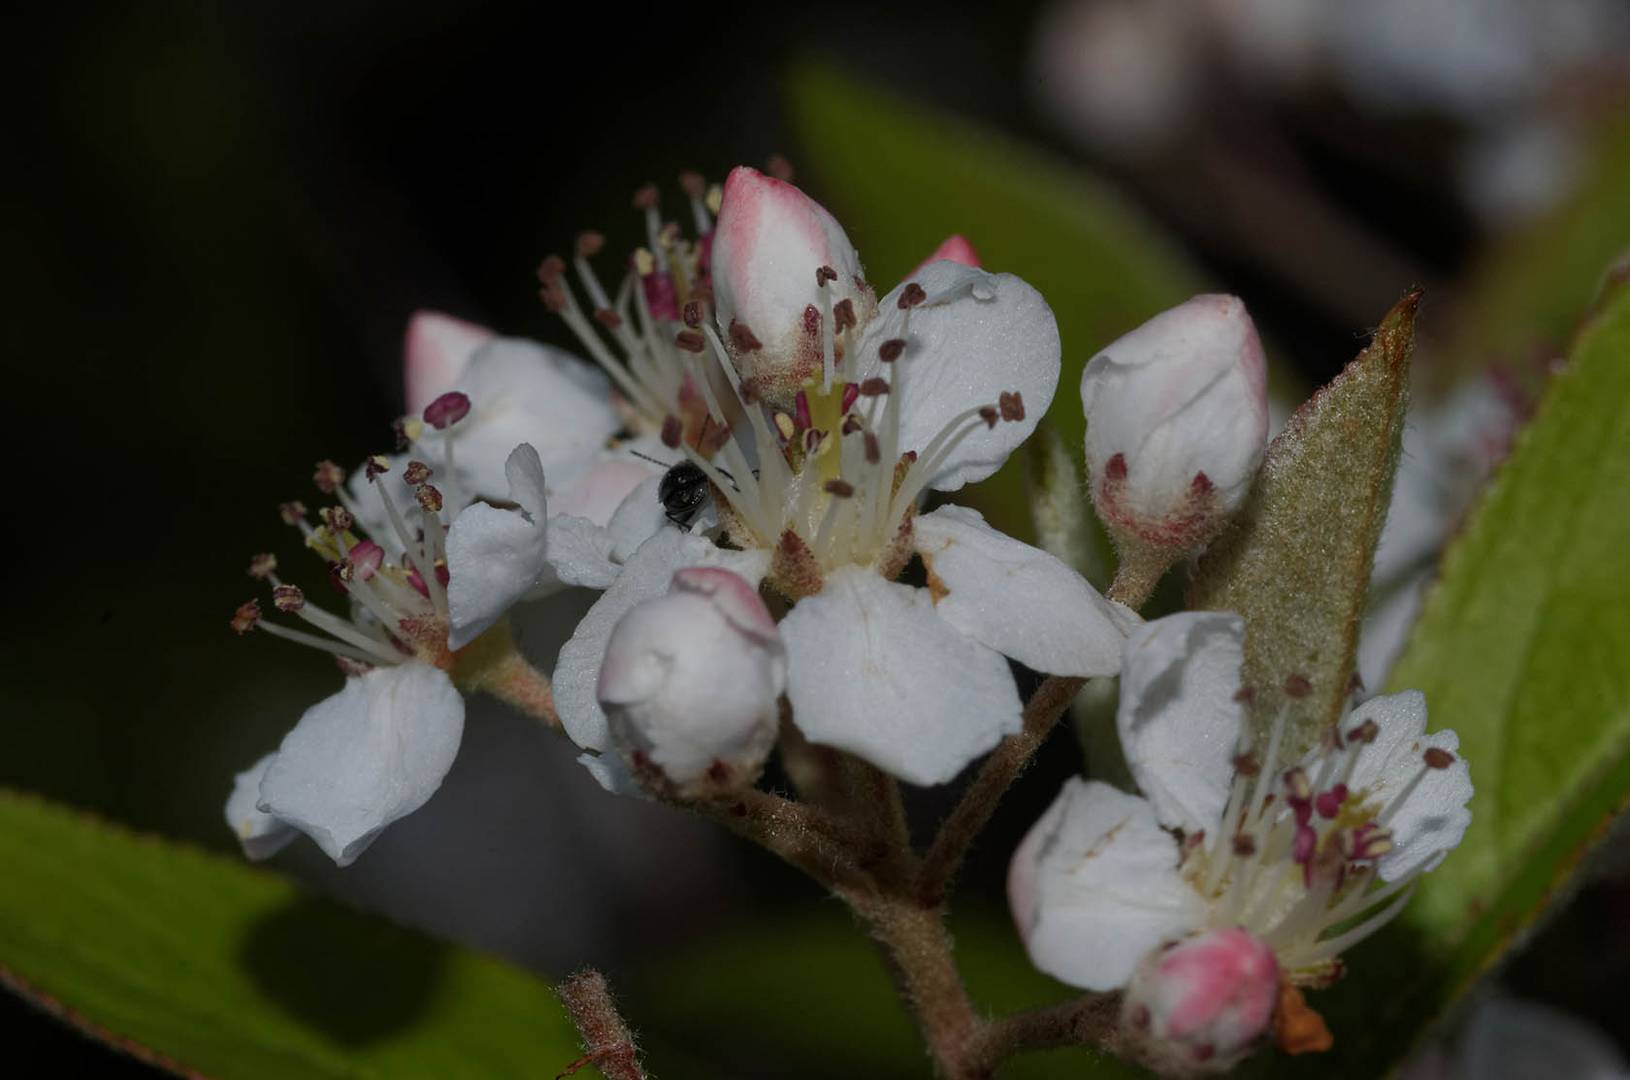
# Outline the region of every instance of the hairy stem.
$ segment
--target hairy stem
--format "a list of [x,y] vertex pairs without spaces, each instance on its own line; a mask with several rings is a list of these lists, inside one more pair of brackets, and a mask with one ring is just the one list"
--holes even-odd
[[924,904],[940,904],[973,841],[987,824],[1004,794],[1029,763],[1085,681],[1081,678],[1056,676],[1047,678],[1025,706],[1022,731],[1004,740],[988,757],[975,778],[946,819],[923,860],[917,883],[917,894]]
[[565,980],[557,987],[557,994],[567,1009],[583,1040],[584,1055],[569,1065],[556,1079],[574,1074],[586,1066],[593,1065],[609,1080],[647,1080],[640,1062],[635,1039],[617,1009],[604,976],[594,968],[585,968]]
[[1096,1045],[1110,1050],[1115,1044],[1121,998],[1118,994],[1089,994],[1061,1004],[1028,1010],[997,1019],[985,1025],[978,1051],[980,1060],[992,1066],[1017,1053],[1063,1046]]

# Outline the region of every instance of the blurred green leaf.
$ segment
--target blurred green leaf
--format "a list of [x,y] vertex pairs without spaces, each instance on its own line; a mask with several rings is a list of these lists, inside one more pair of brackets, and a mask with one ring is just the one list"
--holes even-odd
[[1460,847],[1423,879],[1413,900],[1393,927],[1350,958],[1351,976],[1310,1002],[1328,1014],[1351,1075],[1378,1075],[1543,913],[1620,811],[1630,790],[1630,577],[1623,565],[1630,538],[1630,291],[1621,281],[1577,336],[1567,369],[1555,377],[1539,414],[1489,488],[1471,524],[1449,550],[1442,575],[1390,683],[1425,691],[1434,726],[1457,730],[1476,788],[1472,823]]
[[[895,993],[880,955],[861,928],[839,908],[830,907],[756,922],[743,929],[712,937],[648,967],[642,980],[628,984],[626,996],[636,1026],[674,1046],[687,1048],[747,1075],[774,1075],[785,1080],[829,1080],[833,1077],[929,1077],[932,1071],[920,1038]],[[1028,961],[1009,921],[992,913],[971,912],[952,919],[958,963],[977,1005],[991,1015],[1068,1000],[1074,992],[1037,971]],[[997,1072],[1001,1080],[1142,1076],[1142,1072],[1087,1049],[1064,1049],[1017,1056]],[[661,1080],[703,1080],[713,1073],[690,1073],[664,1067]]]
[[[1109,187],[1041,152],[981,127],[908,102],[829,66],[810,62],[793,67],[786,81],[788,112],[800,146],[801,175],[840,218],[865,259],[868,275],[880,292],[891,287],[929,255],[950,232],[970,239],[988,269],[1014,272],[1044,293],[1057,318],[1063,343],[1063,372],[1049,418],[1068,447],[1080,448],[1085,423],[1077,390],[1084,363],[1104,344],[1202,289],[1202,277],[1153,225]],[[1027,512],[1022,462],[1017,455],[999,475],[957,497],[981,509],[996,526],[1021,538],[1034,536]]]
[[[1405,417],[1418,291],[1403,298],[1385,318],[1370,344],[1337,378],[1302,406],[1272,445],[1240,518],[1204,553],[1189,591],[1190,607],[1239,612],[1248,622],[1243,678],[1256,694],[1255,719],[1269,722],[1287,707],[1295,754],[1314,744],[1345,707],[1376,546],[1386,515]],[[1286,679],[1299,676],[1311,685],[1299,700],[1284,693]]]
[[5,982],[92,1035],[153,1061],[213,1077],[550,1077],[578,1056],[576,1036],[548,986],[493,959],[439,943],[307,894],[274,874],[160,839],[141,836],[27,795],[0,789],[0,972]]
[[1588,152],[1588,162],[1575,192],[1553,211],[1495,240],[1477,259],[1460,294],[1457,309],[1429,373],[1442,383],[1467,370],[1481,370],[1496,362],[1516,373],[1539,378],[1542,363],[1559,354],[1580,313],[1600,287],[1602,269],[1630,248],[1630,125],[1619,120],[1599,130]]

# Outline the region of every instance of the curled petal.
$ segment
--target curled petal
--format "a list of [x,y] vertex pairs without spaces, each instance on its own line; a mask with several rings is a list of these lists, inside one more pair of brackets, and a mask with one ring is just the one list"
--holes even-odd
[[1099,595],[1079,574],[1052,555],[1011,538],[989,526],[977,511],[948,505],[913,520],[913,541],[929,572],[930,591],[937,613],[958,629],[995,650],[1043,673],[1078,676],[1110,676],[1120,670],[1127,632],[1141,621],[1134,612]]
[[913,272],[913,276],[919,275],[934,262],[948,261],[971,267],[981,267],[981,260],[976,250],[966,238],[959,234],[953,234],[945,239]]
[[1073,986],[1104,992],[1124,986],[1146,954],[1166,941],[1178,938],[1199,926],[1205,914],[1204,904],[1178,872],[1179,852],[1174,838],[1160,827],[1150,803],[1100,782],[1071,779],[1017,848],[1010,867],[1008,889],[1013,917],[1033,963],[1041,970]]
[[307,710],[283,741],[261,780],[259,809],[306,833],[340,866],[349,865],[385,827],[421,807],[438,788],[456,756],[463,729],[464,703],[446,673],[423,663],[409,663],[398,667],[377,669],[348,680],[342,690]]
[[1132,631],[1127,642],[1116,723],[1129,768],[1163,824],[1188,830],[1215,830],[1227,803],[1244,715],[1238,699],[1244,635],[1244,620],[1230,613],[1187,612],[1158,619]]
[[[1347,731],[1373,719],[1378,728],[1375,740],[1361,749],[1348,786],[1378,809],[1391,807],[1386,824],[1392,831],[1393,848],[1378,861],[1379,876],[1390,882],[1432,867],[1460,842],[1472,817],[1467,805],[1473,793],[1467,762],[1458,755],[1458,737],[1451,729],[1424,734],[1427,712],[1424,696],[1415,690],[1375,697],[1356,708],[1343,723]],[[1444,768],[1423,768],[1428,749],[1448,753],[1452,759]]]
[[997,653],[962,633],[936,613],[927,591],[886,581],[868,569],[844,568],[829,575],[821,592],[798,603],[780,625],[790,662],[788,693],[798,728],[812,742],[848,750],[895,775],[922,786],[947,782],[972,760],[1021,727],[1021,703],[1006,661]]
[[237,837],[246,856],[253,861],[265,860],[277,853],[298,835],[298,830],[278,818],[259,809],[261,782],[268,767],[277,755],[272,753],[263,756],[248,769],[236,775],[233,790],[227,801],[225,809],[226,821]]
[[[886,342],[904,337],[908,343],[894,373],[901,412],[900,446],[921,452],[956,417],[975,407],[995,405],[1003,393],[1019,393],[1024,405],[1024,417],[988,427],[977,419],[964,421],[968,429],[930,481],[937,490],[950,491],[993,474],[1013,450],[1031,434],[1053,399],[1060,372],[1060,340],[1053,314],[1039,293],[1019,278],[947,262],[932,263],[883,300],[858,349],[860,380],[880,374],[879,348]],[[898,307],[899,296],[913,283],[926,291],[927,300],[907,312]]]
[[505,464],[511,510],[477,502],[460,513],[450,528],[446,543],[449,576],[448,594],[451,622],[449,648],[460,649],[496,622],[508,609],[537,585],[547,570],[547,528],[544,472],[537,453],[530,445],[523,444],[514,448]]

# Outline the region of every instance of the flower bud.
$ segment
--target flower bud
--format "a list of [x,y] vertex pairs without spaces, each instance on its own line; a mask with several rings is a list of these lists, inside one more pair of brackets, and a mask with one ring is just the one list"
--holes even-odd
[[496,336],[492,330],[438,312],[418,310],[410,319],[404,342],[404,389],[407,415],[418,415],[438,397],[455,388],[476,351]]
[[1238,297],[1203,294],[1161,314],[1109,345],[1087,365],[1080,385],[1087,422],[1085,449],[1095,506],[1120,548],[1159,553],[1164,565],[1207,544],[1243,502],[1264,456],[1268,427],[1264,355],[1254,325]]
[[1231,928],[1205,931],[1149,954],[1133,976],[1122,1005],[1122,1025],[1146,1062],[1162,1073],[1226,1070],[1246,1055],[1270,1028],[1279,991],[1279,970],[1273,951],[1266,943],[1243,929]]
[[864,279],[859,257],[833,215],[791,184],[746,167],[736,167],[726,181],[711,250],[711,276],[719,325],[740,373],[768,402],[789,404],[803,381],[821,373],[824,322],[831,310],[847,298],[861,327],[877,309],[875,295]]
[[675,573],[668,594],[635,606],[620,620],[610,636],[596,689],[613,739],[641,781],[684,799],[723,794],[752,784],[777,737],[779,716],[778,701],[786,686],[786,653],[777,627],[754,587],[736,574],[717,568],[695,567]]

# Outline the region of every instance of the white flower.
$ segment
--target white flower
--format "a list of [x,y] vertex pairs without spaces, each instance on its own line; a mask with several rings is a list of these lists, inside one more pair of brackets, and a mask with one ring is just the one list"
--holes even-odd
[[1280,760],[1283,713],[1263,751],[1239,750],[1242,719],[1237,675],[1244,624],[1234,615],[1196,612],[1171,616],[1140,627],[1129,636],[1117,722],[1128,761],[1147,797],[1125,794],[1103,783],[1071,780],[1021,844],[1011,866],[1009,888],[1012,911],[1033,963],[1066,983],[1101,991],[1124,986],[1148,952],[1200,930],[1241,927],[1270,945],[1289,986],[1322,986],[1340,974],[1339,954],[1389,921],[1406,903],[1414,877],[1432,868],[1459,842],[1469,822],[1470,777],[1452,730],[1425,735],[1426,708],[1415,691],[1371,699],[1347,716],[1332,739],[1294,764]]
[[[299,503],[284,504],[284,520],[301,530],[307,546],[330,563],[330,577],[353,605],[346,616],[329,612],[280,579],[274,556],[256,556],[250,574],[271,584],[274,608],[305,621],[317,634],[265,620],[256,601],[241,606],[231,624],[239,634],[258,629],[330,652],[349,675],[342,690],[307,710],[276,751],[239,776],[226,813],[250,858],[269,858],[297,829],[308,834],[340,865],[350,864],[384,827],[425,803],[452,765],[462,733],[464,705],[449,673],[457,667],[459,653],[491,627],[547,573],[544,473],[536,450],[523,443],[507,456],[507,509],[476,502],[448,522],[441,494],[430,481],[434,472],[420,461],[404,467],[413,500],[402,507],[382,487],[380,497],[400,554],[394,557],[360,530],[338,468],[325,461],[317,471],[318,486],[342,504],[324,509],[314,527]],[[389,461],[375,456],[365,470],[376,481],[385,477]]]
[[[713,459],[688,453],[712,481],[720,524],[711,534],[675,538],[667,528],[639,549],[561,654],[555,685],[563,722],[580,746],[606,750],[605,719],[592,693],[610,629],[632,605],[662,592],[673,572],[702,561],[725,566],[797,604],[779,627],[788,651],[788,693],[797,726],[810,741],[845,749],[915,784],[941,783],[1021,726],[1021,703],[1005,656],[1056,675],[1101,675],[1117,671],[1125,628],[1136,616],[1102,598],[1060,561],[991,529],[977,513],[951,506],[918,516],[918,499],[930,488],[948,491],[991,475],[1028,434],[1053,397],[1059,370],[1059,342],[1052,314],[1036,291],[1015,277],[939,260],[889,294],[868,319],[824,263],[810,274],[820,346],[813,367],[790,401],[767,411],[730,359],[761,350],[723,343],[728,330],[703,324],[691,332],[692,381],[707,398],[711,417],[744,417]],[[859,262],[825,227],[805,240],[846,267]],[[916,555],[927,569],[927,589],[895,580]],[[734,189],[761,198],[794,199],[747,176]],[[805,294],[789,287],[764,294],[802,303]],[[778,227],[769,233],[784,247],[798,231]],[[730,395],[726,410],[712,386],[722,378]],[[763,380],[768,368],[744,361]],[[728,190],[721,218],[732,215]]]
[[1134,1041],[1135,1050],[1162,1073],[1184,1072],[1197,1068],[1222,1072],[1245,1056],[1266,1034],[1279,998],[1280,975],[1274,953],[1264,942],[1239,927],[1206,930],[1164,949],[1148,953],[1133,976],[1122,1007],[1123,1026]]
[[1243,502],[1264,454],[1268,428],[1265,365],[1260,341],[1242,302],[1231,296],[1201,295],[1167,311],[1108,345],[1085,367],[1080,389],[1087,420],[1085,447],[1094,505],[1118,542],[1153,548],[1176,556],[1202,546]]
[[777,627],[754,586],[727,570],[698,566],[675,573],[667,595],[638,604],[620,619],[610,637],[598,680],[597,697],[610,722],[610,735],[636,774],[648,770],[672,785],[681,798],[733,790],[754,782],[778,735],[778,700],[786,686],[786,655]]

